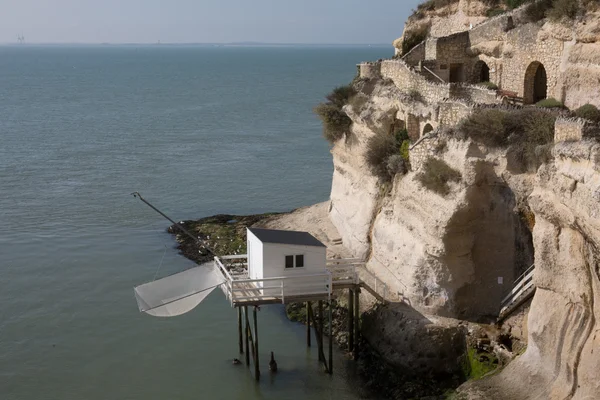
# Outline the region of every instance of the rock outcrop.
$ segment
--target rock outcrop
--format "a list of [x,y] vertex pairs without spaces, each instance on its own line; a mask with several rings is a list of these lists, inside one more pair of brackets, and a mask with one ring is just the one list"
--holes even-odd
[[462,390],[473,398],[518,399],[595,399],[600,396],[600,382],[597,375],[600,368],[600,355],[597,351],[600,343],[600,143],[590,140],[556,143],[554,163],[543,166],[538,172],[534,190],[528,199],[537,218],[533,234],[536,259],[536,270],[534,278],[537,290],[530,309],[528,322],[529,340],[527,351],[497,376],[465,386]]
[[[361,65],[361,101],[344,107],[353,124],[349,135],[332,147],[334,168],[329,217],[350,253],[367,259],[367,269],[404,297],[407,308],[369,319],[364,335],[392,364],[408,368],[412,365],[432,366],[419,356],[414,337],[436,338],[434,347],[451,346],[456,334],[442,328],[436,318],[449,317],[472,321],[493,321],[498,314],[501,301],[517,276],[535,262],[534,282],[537,289],[524,322],[520,316],[511,327],[519,338],[527,337],[528,349],[497,375],[464,385],[460,390],[469,399],[600,399],[600,351],[600,154],[599,127],[584,121],[558,118],[551,158],[539,160],[536,170],[519,167],[514,153],[507,148],[489,147],[456,134],[456,123],[479,107],[498,107],[507,100],[532,104],[545,97],[555,97],[574,109],[586,103],[600,105],[600,14],[597,8],[577,17],[571,24],[531,19],[525,8],[488,20],[481,1],[459,1],[409,20],[404,33],[428,24],[429,40],[414,48],[406,60],[391,60]],[[365,160],[368,140],[376,135],[391,134],[405,127],[413,143],[409,153],[412,170],[395,176],[391,182],[383,182],[371,172]],[[459,181],[450,183],[449,192],[443,196],[426,188],[418,177],[428,156],[441,160],[461,175]],[[495,83],[502,91],[483,90],[468,83]],[[441,363],[440,369],[448,372],[457,366]],[[401,49],[402,39],[394,44]]]

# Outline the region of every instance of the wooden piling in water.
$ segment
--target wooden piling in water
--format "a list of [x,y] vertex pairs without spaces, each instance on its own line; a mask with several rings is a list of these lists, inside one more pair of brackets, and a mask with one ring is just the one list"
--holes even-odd
[[307,347],[311,348],[311,334],[310,329],[311,319],[311,315],[312,313],[310,312],[311,306],[311,302],[307,300],[306,305],[306,310],[307,322],[306,320],[307,328],[306,333]]
[[360,296],[360,288],[356,288],[354,291],[354,331],[355,329],[354,338],[354,360],[358,360],[359,356],[359,350],[360,324],[360,310],[359,306]]
[[258,332],[257,315],[257,307],[255,306],[253,311],[254,327],[254,335],[253,340],[254,338],[255,368],[255,378],[257,381],[260,379],[259,358]]
[[242,311],[241,307],[237,307],[238,313],[238,332],[239,352],[241,354],[245,353],[244,352],[243,333],[242,335],[243,330],[242,315]]
[[250,359],[249,338],[249,333],[250,327],[248,315],[248,306],[244,306],[244,312],[246,325],[245,332],[245,355],[246,365],[249,366],[250,364]]
[[332,315],[332,302],[330,297],[329,304],[328,316],[329,324],[329,336],[328,349],[329,353],[328,366],[328,373],[331,374],[333,373],[333,346]]
[[323,335],[323,301],[319,299],[318,304],[318,316],[319,324],[318,322],[319,328],[318,332],[319,336],[318,342],[319,352],[319,360],[323,362],[325,362],[324,356]]
[[349,334],[348,343],[348,351],[353,353],[354,347],[354,293],[353,289],[349,289],[348,298],[348,336]]
[[318,349],[318,357],[319,363],[323,363],[325,370],[328,371],[327,363],[325,357],[323,350],[323,346],[322,331],[323,328],[318,321],[322,322],[322,318],[316,318],[313,312],[312,308],[309,308],[310,318],[312,321],[315,333],[315,337],[317,341]]

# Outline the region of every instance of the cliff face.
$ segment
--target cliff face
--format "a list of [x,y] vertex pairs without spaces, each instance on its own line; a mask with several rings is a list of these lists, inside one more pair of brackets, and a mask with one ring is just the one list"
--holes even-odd
[[[518,167],[511,149],[490,148],[456,134],[457,123],[484,103],[495,108],[507,98],[467,84],[489,80],[530,104],[541,94],[559,99],[572,109],[586,103],[600,105],[600,13],[591,10],[569,25],[543,20],[532,23],[523,8],[483,23],[469,31],[445,37],[486,19],[481,1],[461,1],[409,21],[405,33],[424,23],[430,25],[430,40],[415,48],[404,61],[394,60],[361,65],[361,100],[344,109],[353,122],[350,134],[333,146],[334,171],[329,215],[345,245],[355,256],[367,258],[367,268],[403,296],[408,307],[431,321],[440,316],[473,321],[497,317],[502,297],[509,291],[516,276],[535,263],[534,284],[538,288],[531,303],[526,330],[528,345],[526,352],[493,377],[465,385],[460,390],[470,398],[519,399],[600,399],[600,385],[597,376],[600,366],[600,291],[600,144],[597,125],[561,117],[556,121],[552,156],[533,171]],[[392,182],[383,183],[371,173],[365,160],[368,140],[376,135],[390,134],[405,127],[411,140],[410,161],[412,168],[406,175],[396,175]],[[439,159],[461,174],[460,180],[450,183],[449,193],[442,195],[425,188],[418,177],[428,156]],[[399,363],[406,355],[393,353],[401,340],[373,327],[367,331],[370,341]],[[462,66],[457,77],[463,84],[441,83],[453,62]],[[483,63],[488,67],[486,79],[470,80]],[[410,336],[417,342],[421,333]]]
[[402,50],[402,43],[403,39],[408,33],[427,29],[431,37],[441,37],[464,31],[488,19],[486,15],[490,7],[485,1],[475,0],[460,0],[438,8],[432,9],[422,8],[417,10],[408,20],[404,28],[403,36],[394,41],[394,46],[397,50],[397,52]]
[[[331,195],[330,218],[340,233],[346,247],[353,251],[355,256],[368,258],[368,269],[387,283],[394,292],[401,293],[413,307],[425,313],[452,317],[475,318],[498,313],[502,296],[517,273],[532,263],[531,236],[520,217],[518,206],[531,190],[533,175],[513,175],[508,171],[505,154],[482,149],[474,143],[440,135],[436,138],[426,139],[411,150],[411,164],[420,165],[419,150],[423,158],[437,151],[438,155],[462,174],[462,180],[454,185],[449,195],[443,196],[425,189],[415,178],[420,171],[418,167],[404,176],[397,175],[388,192],[369,171],[365,161],[366,143],[370,137],[387,131],[395,117],[411,104],[393,85],[379,83],[361,110],[346,109],[353,120],[352,133],[347,140],[338,142],[332,150],[335,168]],[[421,104],[421,113],[438,112]]]
[[596,141],[583,141],[577,142],[562,142],[555,145],[555,163],[541,167],[538,172],[533,192],[528,199],[537,218],[533,234],[536,260],[536,270],[534,278],[537,289],[529,314],[529,343],[527,351],[497,376],[465,387],[463,391],[470,394],[472,398],[523,399],[528,398],[551,399],[596,399],[600,394],[600,382],[597,375],[600,367],[600,356],[597,351],[600,344],[600,251],[600,146]]

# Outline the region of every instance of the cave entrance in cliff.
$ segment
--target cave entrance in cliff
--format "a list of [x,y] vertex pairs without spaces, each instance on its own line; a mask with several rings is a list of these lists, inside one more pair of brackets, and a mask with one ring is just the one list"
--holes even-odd
[[428,123],[429,124],[426,124],[423,130],[423,136],[433,131],[434,129],[432,125]]
[[490,68],[484,61],[480,60],[475,64],[473,71],[473,83],[489,82],[490,80]]
[[545,68],[542,63],[535,61],[530,64],[525,73],[524,86],[524,94],[523,99],[525,104],[533,104],[547,98],[547,74]]

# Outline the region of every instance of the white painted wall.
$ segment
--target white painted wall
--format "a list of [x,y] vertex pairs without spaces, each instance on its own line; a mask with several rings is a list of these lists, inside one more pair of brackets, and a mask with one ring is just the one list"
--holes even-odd
[[[250,279],[257,279],[291,277],[299,277],[307,275],[322,274],[326,272],[326,248],[322,247],[267,243],[263,243],[251,232],[247,230],[248,272]],[[315,293],[321,293],[326,289],[328,282],[327,277],[308,277],[301,279],[285,280],[284,295],[295,295]],[[304,255],[304,267],[296,268],[285,268],[285,255]],[[281,293],[281,289],[265,289],[261,293],[265,295],[277,295]],[[258,285],[265,287],[280,285],[280,282],[265,282]]]
[[250,279],[263,279],[263,243],[253,234],[247,229],[247,240],[248,262],[248,273]]
[[[283,244],[265,243],[263,246],[262,264],[263,262],[263,278],[279,277],[286,276],[296,276],[306,274],[314,274],[326,272],[326,247],[303,246]],[[304,267],[300,268],[285,269],[285,255],[299,255],[304,255]]]

